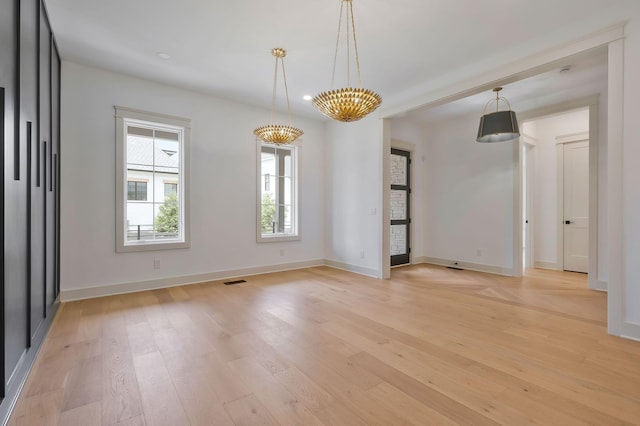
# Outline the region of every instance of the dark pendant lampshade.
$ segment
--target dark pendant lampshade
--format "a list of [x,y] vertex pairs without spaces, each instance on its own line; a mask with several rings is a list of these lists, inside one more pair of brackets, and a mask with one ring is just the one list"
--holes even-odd
[[[488,102],[485,108],[485,113],[488,105],[495,100],[496,105],[496,112],[486,113],[481,117],[476,142],[487,143],[507,141],[513,140],[519,137],[520,135],[516,113],[512,111],[509,103],[504,97],[500,97],[499,92],[503,89],[499,87],[492,90],[496,93],[496,99]],[[499,101],[505,102],[508,106],[508,110],[499,111]]]
[[485,143],[507,141],[517,138],[520,134],[515,111],[507,110],[509,111],[499,111],[483,115],[480,120],[479,130],[478,131],[477,142]]

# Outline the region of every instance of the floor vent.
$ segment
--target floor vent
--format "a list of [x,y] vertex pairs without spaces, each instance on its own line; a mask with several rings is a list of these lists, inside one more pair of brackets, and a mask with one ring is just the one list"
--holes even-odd
[[244,283],[247,281],[243,279],[240,280],[239,280],[224,282],[225,285],[231,285],[235,284]]

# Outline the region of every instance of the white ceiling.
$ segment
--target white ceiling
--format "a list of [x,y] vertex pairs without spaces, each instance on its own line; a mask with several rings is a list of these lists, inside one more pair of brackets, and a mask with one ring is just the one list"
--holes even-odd
[[[503,86],[501,96],[507,99],[512,109],[518,112],[532,110],[545,106],[596,94],[606,91],[607,83],[607,49],[603,48],[588,53],[583,56],[566,61],[561,65],[549,71],[521,80]],[[467,114],[474,113],[481,116],[488,101],[495,99],[495,94],[491,92],[483,92],[478,94],[437,106],[420,108],[406,113],[404,117],[414,122],[425,123],[448,119]],[[488,111],[495,107],[495,102],[491,102]],[[500,102],[500,109],[506,109],[504,103]]]
[[[95,66],[265,107],[270,107],[274,61],[269,51],[274,47],[283,47],[289,52],[285,61],[291,101],[295,113],[316,118],[321,117],[302,96],[306,94],[314,95],[329,88],[340,0],[251,0],[235,1],[201,0],[46,0],[51,22],[63,60]],[[622,21],[640,2],[630,0],[353,0],[364,86],[379,92],[386,101],[399,102],[426,82],[442,79],[453,71],[507,56],[516,59],[522,46],[548,47]],[[550,74],[531,81],[532,86],[522,88],[523,92],[539,90],[539,84],[559,81]],[[339,62],[336,85],[340,87],[346,84],[344,63]],[[504,94],[515,102],[519,95],[510,88]],[[172,57],[168,60],[159,58],[157,52],[166,52]]]

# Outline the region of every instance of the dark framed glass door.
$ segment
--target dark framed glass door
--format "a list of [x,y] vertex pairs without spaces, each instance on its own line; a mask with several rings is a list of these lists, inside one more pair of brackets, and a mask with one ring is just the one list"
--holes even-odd
[[410,167],[411,163],[410,152],[392,148],[391,151],[391,165],[390,218],[391,216],[390,242],[391,266],[406,264],[410,263],[410,226],[411,222],[410,213]]

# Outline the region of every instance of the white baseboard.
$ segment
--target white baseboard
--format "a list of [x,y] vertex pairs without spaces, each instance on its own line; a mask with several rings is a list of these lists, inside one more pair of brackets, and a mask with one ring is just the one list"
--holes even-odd
[[326,261],[323,258],[314,260],[256,267],[233,270],[220,271],[207,273],[173,277],[158,279],[86,288],[69,290],[62,290],[60,294],[60,300],[64,302],[106,296],[136,292],[211,281],[256,275],[260,274],[285,271],[325,265]]
[[593,280],[589,279],[589,284],[588,282],[589,289],[606,292],[608,291],[608,283],[606,282],[595,279]]
[[640,341],[640,324],[629,322],[623,322],[621,337],[633,340]]
[[375,278],[379,278],[379,273],[377,270],[356,265],[349,264],[333,260],[325,259],[324,261],[324,265],[337,269],[348,271]]
[[[457,267],[462,269],[508,276],[513,276],[512,269],[492,265],[480,264],[476,263],[429,257],[424,257],[424,263],[427,263],[442,266],[453,267]],[[457,265],[453,264],[457,261]]]
[[412,264],[420,264],[427,263],[426,257],[422,256],[417,256],[419,257],[412,257]]
[[550,270],[557,270],[559,271],[563,269],[555,262],[535,261],[534,264],[535,268],[545,269]]

